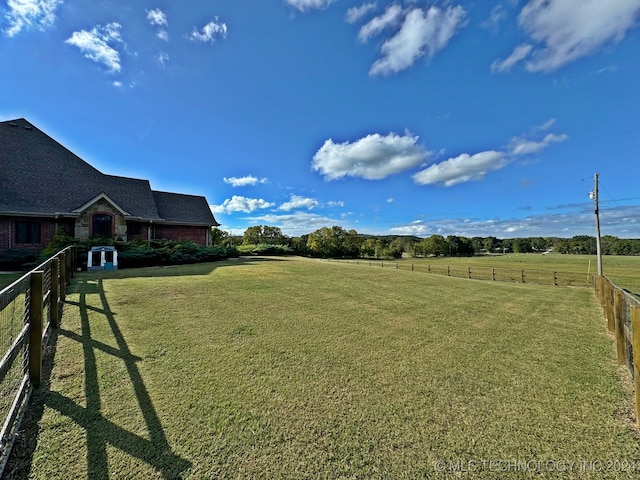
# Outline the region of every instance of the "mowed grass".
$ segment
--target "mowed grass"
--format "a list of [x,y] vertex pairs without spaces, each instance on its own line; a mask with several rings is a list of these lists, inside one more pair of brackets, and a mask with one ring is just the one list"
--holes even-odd
[[[67,300],[48,390],[43,393],[39,432],[28,471],[31,478],[447,478],[452,472],[437,472],[437,462],[525,461],[607,461],[640,462],[640,448],[630,415],[632,391],[616,363],[612,339],[607,333],[598,304],[590,290],[477,281],[422,274],[404,270],[359,268],[349,264],[305,259],[252,259],[178,267],[77,274]],[[580,471],[577,466],[561,478],[607,478],[601,471]],[[476,471],[473,478],[500,478],[487,468]],[[510,472],[510,477],[530,478],[532,472]],[[609,478],[633,477],[631,472],[618,472]],[[559,475],[543,468],[542,477]]]

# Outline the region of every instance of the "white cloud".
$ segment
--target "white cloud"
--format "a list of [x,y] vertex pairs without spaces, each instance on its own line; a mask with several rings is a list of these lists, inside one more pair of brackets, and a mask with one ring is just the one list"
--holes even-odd
[[533,48],[532,45],[525,44],[517,47],[516,48],[509,57],[502,61],[496,60],[492,63],[491,68],[491,72],[505,72],[510,70],[513,66],[527,57],[530,53]]
[[160,26],[168,26],[168,23],[166,15],[162,10],[159,9],[147,10],[147,19],[151,25]]
[[417,59],[425,55],[430,58],[445,47],[458,29],[462,27],[467,13],[461,6],[449,7],[445,10],[433,6],[425,11],[420,8],[415,8],[407,14],[399,31],[391,38],[385,41],[381,47],[382,57],[373,64],[370,70],[370,75],[385,75],[398,72],[412,66]]
[[497,170],[502,168],[507,165],[508,161],[504,153],[497,151],[486,151],[471,155],[466,153],[439,163],[434,164],[412,176],[414,180],[417,184],[425,185],[441,183],[448,187],[461,183],[469,181],[480,180],[490,171]]
[[551,118],[542,124],[535,127],[535,130],[542,131],[548,130],[549,128],[555,124],[556,120],[555,118]]
[[539,152],[554,143],[558,143],[567,140],[568,136],[564,134],[557,134],[549,133],[540,141],[534,141],[523,138],[517,137],[513,139],[510,144],[510,154],[514,156],[519,156],[531,154]]
[[169,56],[166,52],[162,52],[158,54],[157,59],[160,64],[164,67],[165,65],[169,60]]
[[482,26],[491,30],[497,32],[500,23],[506,19],[507,15],[507,11],[503,4],[497,4],[492,10],[488,19],[482,23]]
[[120,55],[113,45],[123,43],[120,34],[121,24],[113,22],[104,26],[98,25],[89,31],[83,30],[75,32],[64,42],[78,47],[81,50],[85,57],[102,64],[111,72],[119,72],[121,68]]
[[243,177],[228,177],[230,178],[224,177],[223,180],[224,182],[233,186],[234,187],[249,186],[259,184],[263,184],[268,182],[268,179],[266,178],[259,179],[256,177],[250,175]]
[[355,23],[361,19],[367,14],[377,8],[377,4],[375,3],[367,3],[363,4],[359,7],[352,7],[348,9],[345,18],[346,22],[351,24]]
[[[147,10],[147,19],[151,25],[155,26],[164,27],[168,27],[168,23],[166,14],[162,10],[158,9],[153,9],[151,10]],[[167,41],[169,40],[169,35],[167,30],[163,28],[160,28],[157,33],[157,37],[162,40]]]
[[548,72],[553,71],[584,56],[594,53],[608,44],[622,40],[630,29],[636,26],[640,9],[640,0],[620,0],[616,1],[598,0],[531,0],[523,7],[518,19],[520,26],[538,46],[530,51],[525,67],[530,72]]
[[269,208],[275,205],[262,199],[256,199],[239,196],[234,195],[231,199],[227,199],[220,205],[212,205],[211,208],[214,213],[224,213],[241,212],[250,213],[256,210],[261,209]]
[[[431,220],[422,220],[403,225],[399,225],[390,229],[390,234],[410,234],[422,236],[428,236],[436,233],[444,236],[451,235],[458,235],[470,238],[476,236],[484,237],[493,236],[500,238],[525,237],[541,236],[546,237],[558,236],[569,237],[576,235],[594,235],[593,217],[593,206],[590,201],[583,204],[572,206],[568,211],[561,213],[547,213],[531,215],[524,218],[504,219],[497,218],[489,219],[477,219],[455,218]],[[629,218],[635,219],[640,218],[640,206],[618,206],[614,208],[600,210],[601,225],[611,230],[616,230],[624,232],[631,238],[637,237],[637,229],[629,228]]]
[[388,203],[392,203],[394,202],[394,198],[389,198],[385,201]]
[[191,41],[208,42],[213,43],[218,38],[226,38],[228,30],[226,23],[219,22],[217,17],[208,23],[199,32],[195,27],[190,36]]
[[346,176],[359,177],[367,179],[382,179],[390,175],[395,174],[420,165],[431,153],[417,143],[419,137],[408,135],[401,136],[391,133],[386,136],[372,134],[354,142],[334,143],[332,139],[327,140],[313,157],[312,168],[324,175],[326,179],[333,180]]
[[62,0],[7,0],[7,4],[9,10],[5,17],[9,24],[9,28],[4,31],[9,37],[13,37],[25,28],[36,27],[42,30],[53,25],[55,21],[55,12],[59,4],[62,4]]
[[286,0],[284,2],[302,12],[309,10],[316,9],[324,9],[326,8],[337,0]]
[[402,7],[396,4],[389,5],[384,13],[372,19],[360,28],[358,35],[358,39],[362,42],[366,42],[370,38],[378,34],[385,29],[396,27],[402,21],[404,13],[405,13]]
[[310,210],[318,206],[319,202],[313,198],[309,198],[295,195],[292,195],[289,201],[282,204],[279,208],[280,210],[289,211],[294,209],[305,208]]

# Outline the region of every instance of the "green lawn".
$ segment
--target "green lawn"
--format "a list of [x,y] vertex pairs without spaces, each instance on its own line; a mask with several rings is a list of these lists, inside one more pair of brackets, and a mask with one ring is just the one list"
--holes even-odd
[[[256,258],[190,266],[77,274],[67,299],[49,387],[35,397],[35,416],[38,438],[15,447],[29,458],[15,475],[41,479],[80,478],[449,478],[449,461],[467,468],[483,461],[541,462],[543,477],[557,478],[550,462],[640,462],[640,445],[632,423],[632,391],[625,372],[616,366],[613,344],[592,291],[450,278],[392,269],[358,268],[350,264],[295,258]],[[607,478],[602,472],[581,471],[578,463],[563,478]],[[502,478],[486,464],[472,478]],[[531,478],[532,472],[511,472],[510,478]],[[438,472],[438,461],[445,461],[445,473]],[[608,477],[631,478],[630,472]]]
[[10,285],[24,275],[23,271],[19,273],[9,272],[0,272],[0,291]]

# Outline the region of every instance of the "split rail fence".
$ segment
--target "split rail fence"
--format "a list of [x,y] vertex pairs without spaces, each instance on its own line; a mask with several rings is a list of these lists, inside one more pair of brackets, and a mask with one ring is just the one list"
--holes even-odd
[[637,423],[640,428],[640,302],[635,296],[613,284],[606,276],[596,276],[594,284],[596,296],[602,306],[608,329],[615,337],[618,365],[626,365],[635,384],[635,398]]
[[373,260],[342,260],[328,259],[330,261],[375,267],[392,268],[470,279],[534,284],[572,287],[593,288],[594,275],[589,273],[568,272],[545,270],[501,268],[482,266],[448,265],[442,263],[433,264],[400,262]]
[[62,312],[66,287],[70,284],[75,268],[75,247],[67,247],[0,291],[0,353],[2,357],[0,364],[0,420],[3,424],[0,434],[0,477],[6,464],[32,390],[40,385],[42,378],[42,366],[43,350],[47,345],[52,328],[58,328]]

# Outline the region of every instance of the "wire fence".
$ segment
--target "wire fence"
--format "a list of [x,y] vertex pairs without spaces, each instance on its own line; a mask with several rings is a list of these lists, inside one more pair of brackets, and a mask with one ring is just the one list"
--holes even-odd
[[0,432],[0,477],[7,461],[32,389],[39,386],[41,379],[43,349],[47,344],[51,328],[58,327],[65,296],[65,288],[70,282],[75,262],[75,251],[73,247],[68,247],[39,265],[4,289],[0,291],[0,351],[2,355],[0,362],[0,419],[4,423]]
[[341,260],[329,259],[329,261],[381,268],[391,268],[440,275],[478,280],[523,283],[569,287],[592,288],[594,283],[594,275],[589,273],[569,272],[546,270],[500,268],[481,266],[449,265],[440,262],[436,264],[414,263],[372,260]]

